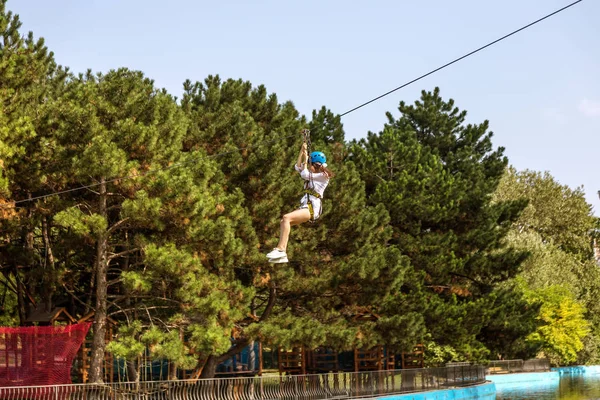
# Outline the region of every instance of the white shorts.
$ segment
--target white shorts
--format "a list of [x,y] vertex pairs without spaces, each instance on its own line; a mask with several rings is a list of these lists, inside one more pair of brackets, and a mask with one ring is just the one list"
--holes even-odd
[[313,209],[313,220],[317,220],[321,215],[322,208],[322,204],[321,199],[315,197],[311,195],[305,195],[301,198],[299,210],[300,209],[308,209],[308,201],[307,197],[310,197],[310,199]]

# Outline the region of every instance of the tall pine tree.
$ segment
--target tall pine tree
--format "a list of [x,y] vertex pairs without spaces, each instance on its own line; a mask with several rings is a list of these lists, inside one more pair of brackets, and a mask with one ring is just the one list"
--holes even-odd
[[[268,95],[263,85],[253,88],[250,83],[239,80],[221,81],[219,77],[211,76],[202,83],[185,83],[186,91],[182,103],[192,122],[186,141],[186,149],[202,148],[214,155],[227,179],[229,190],[239,189],[244,195],[244,206],[251,217],[243,226],[245,244],[249,247],[248,257],[238,259],[236,276],[244,286],[254,291],[255,295],[246,314],[257,316],[236,321],[238,330],[233,349],[224,354],[212,353],[203,376],[212,376],[214,365],[256,338],[275,345],[334,345],[341,349],[378,343],[392,330],[398,331],[395,342],[407,348],[416,342],[410,324],[418,325],[418,315],[396,316],[389,304],[403,281],[406,262],[395,248],[386,245],[391,233],[386,227],[389,216],[384,207],[367,207],[364,186],[352,162],[342,163],[346,151],[340,119],[324,108],[315,112],[309,126],[313,132],[313,149],[325,151],[336,174],[326,194],[322,219],[314,224],[306,224],[293,229],[288,254],[293,261],[289,264],[269,265],[263,254],[277,243],[280,216],[298,207],[303,182],[293,168],[301,142],[300,130],[307,124],[290,102],[279,104],[275,95]],[[361,322],[360,315],[382,314],[378,323]],[[242,147],[244,151],[231,151]]]
[[[94,252],[88,253],[93,292],[95,317],[90,378],[92,382],[101,381],[105,348],[104,335],[109,311],[121,318],[134,318],[140,307],[165,308],[160,299],[141,300],[130,292],[132,286],[138,289],[139,271],[146,271],[165,284],[176,278],[161,279],[161,275],[175,275],[181,284],[184,276],[196,276],[193,271],[209,252],[208,248],[199,249],[195,258],[191,249],[180,257],[193,257],[192,261],[180,262],[178,271],[177,264],[164,265],[159,254],[170,251],[176,254],[178,245],[184,246],[193,241],[217,242],[220,251],[236,244],[227,244],[233,222],[231,218],[218,220],[217,216],[226,209],[225,215],[235,214],[235,197],[220,196],[220,185],[213,185],[217,170],[202,152],[182,153],[183,138],[187,127],[187,120],[171,96],[155,88],[152,81],[136,71],[120,69],[106,74],[87,74],[71,81],[53,115],[62,152],[59,158],[69,163],[64,178],[73,186],[93,184],[89,189],[61,197],[64,210],[54,216],[53,223],[64,228],[62,234],[73,242],[79,238],[78,248],[84,249],[93,244]],[[174,299],[163,294],[164,302],[171,302],[169,307],[181,311]],[[184,283],[193,284],[197,281],[189,278]],[[175,359],[182,355],[169,353]]]
[[0,262],[2,274],[18,298],[18,313],[21,324],[25,322],[29,299],[39,298],[50,309],[55,288],[56,273],[48,224],[48,210],[39,202],[25,202],[14,208],[10,204],[10,200],[22,200],[34,197],[52,188],[48,183],[51,166],[54,161],[52,143],[52,132],[47,129],[47,106],[62,87],[67,73],[54,62],[53,54],[47,49],[42,38],[35,39],[32,32],[24,37],[19,31],[21,24],[19,17],[6,10],[6,1],[2,0],[0,4],[0,31],[2,35],[0,46],[0,151],[0,197],[2,205],[0,212]]
[[379,134],[369,133],[367,138],[354,142],[350,159],[355,160],[366,183],[369,203],[374,205],[383,204],[389,211],[394,232],[392,242],[410,259],[412,274],[402,290],[408,300],[406,310],[421,310],[430,336],[436,344],[454,346],[463,356],[475,359],[487,356],[486,345],[477,339],[482,327],[489,323],[493,313],[500,305],[496,303],[499,298],[493,291],[497,284],[516,274],[527,253],[503,247],[502,239],[525,205],[517,200],[491,204],[491,198],[502,176],[507,161],[502,148],[493,149],[487,120],[480,124],[465,124],[466,112],[455,107],[453,100],[443,101],[437,88],[432,92],[422,92],[421,98],[412,105],[401,102],[399,108],[401,115],[396,119],[388,112],[388,122]]

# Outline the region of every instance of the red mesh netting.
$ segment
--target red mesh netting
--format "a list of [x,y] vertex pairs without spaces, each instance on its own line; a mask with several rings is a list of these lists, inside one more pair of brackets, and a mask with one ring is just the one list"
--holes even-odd
[[30,386],[64,384],[72,383],[70,374],[72,363],[92,323],[83,323],[74,325],[60,326],[19,327],[14,328],[0,327],[0,387],[19,386]]

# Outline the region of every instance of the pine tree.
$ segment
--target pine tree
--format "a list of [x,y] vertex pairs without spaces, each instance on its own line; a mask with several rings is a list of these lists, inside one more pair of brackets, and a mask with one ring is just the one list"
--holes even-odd
[[[0,248],[0,260],[5,266],[2,271],[7,281],[15,283],[13,288],[18,299],[18,310],[21,323],[25,320],[27,295],[40,298],[49,308],[55,287],[56,273],[47,223],[47,209],[33,202],[20,204],[18,210],[10,205],[11,200],[21,200],[34,197],[48,188],[48,167],[53,163],[52,133],[46,130],[47,105],[63,84],[67,71],[54,63],[53,55],[46,47],[42,38],[35,39],[31,32],[23,37],[19,31],[21,24],[19,17],[6,10],[6,1],[0,1],[0,29],[3,39],[0,45],[0,100],[2,104],[0,111],[0,199],[4,198],[0,212],[0,238],[4,243]],[[41,282],[45,282],[46,288],[40,289]],[[37,251],[37,245],[44,251]]]
[[[171,96],[155,88],[152,81],[138,72],[120,69],[109,73],[93,75],[89,72],[71,81],[54,111],[62,160],[69,160],[68,176],[62,176],[70,185],[93,184],[90,190],[73,192],[64,209],[54,216],[54,223],[64,228],[64,237],[75,236],[80,237],[79,248],[84,248],[94,243],[93,261],[95,300],[94,336],[90,376],[92,383],[101,381],[105,347],[104,336],[109,305],[120,305],[108,300],[107,296],[117,294],[127,288],[119,286],[121,271],[126,275],[143,267],[145,252],[163,242],[153,242],[158,232],[190,231],[181,228],[186,222],[185,213],[210,215],[216,213],[215,200],[203,192],[215,169],[197,159],[202,154],[192,153],[183,158],[180,151],[187,126],[187,120]],[[190,165],[194,168],[177,168],[178,164]],[[182,239],[171,232],[175,240]],[[208,212],[204,207],[214,207]]]
[[491,197],[498,184],[507,161],[502,148],[493,149],[487,121],[479,125],[465,124],[466,112],[455,107],[453,100],[443,101],[437,88],[432,92],[422,92],[420,100],[411,105],[401,102],[399,108],[401,115],[397,120],[388,112],[388,122],[379,134],[369,133],[367,138],[353,143],[351,159],[355,160],[366,184],[370,205],[383,204],[389,211],[394,232],[392,241],[410,261],[413,272],[402,290],[406,295],[409,310],[421,310],[429,333],[434,341],[441,345],[452,345],[464,355],[474,359],[487,357],[486,346],[475,338],[491,317],[490,307],[497,308],[493,289],[499,283],[515,275],[527,253],[504,248],[502,240],[524,206],[524,202],[512,201],[491,204]]
[[[248,82],[229,80],[222,82],[219,77],[208,77],[203,83],[185,84],[186,93],[181,104],[192,120],[186,141],[188,149],[202,147],[214,155],[227,179],[229,189],[238,188],[244,195],[244,206],[251,218],[244,227],[244,241],[248,247],[248,257],[238,259],[238,277],[244,286],[254,291],[255,295],[246,314],[256,315],[255,319],[242,319],[235,322],[240,330],[231,350],[223,354],[211,354],[202,375],[208,378],[214,372],[210,367],[237,351],[251,340],[257,338],[268,344],[287,346],[303,344],[307,346],[329,345],[344,348],[382,343],[382,336],[390,343],[407,348],[413,345],[420,330],[410,330],[411,324],[418,326],[418,316],[411,314],[399,318],[388,304],[398,293],[406,263],[395,248],[386,246],[391,230],[385,228],[389,217],[383,206],[367,208],[363,183],[353,164],[344,162],[346,151],[340,118],[324,108],[313,114],[313,121],[307,123],[289,102],[278,104],[275,95],[268,95],[263,85],[253,88]],[[336,174],[325,196],[323,217],[317,223],[294,227],[288,249],[291,264],[268,265],[263,254],[258,254],[255,248],[270,249],[276,244],[281,216],[297,207],[301,194],[301,180],[293,168],[301,142],[300,129],[305,126],[311,127],[312,149],[325,151]],[[381,316],[377,323],[361,321],[358,317],[373,314]],[[396,332],[395,340],[389,340],[391,331]],[[232,148],[253,148],[237,152]]]

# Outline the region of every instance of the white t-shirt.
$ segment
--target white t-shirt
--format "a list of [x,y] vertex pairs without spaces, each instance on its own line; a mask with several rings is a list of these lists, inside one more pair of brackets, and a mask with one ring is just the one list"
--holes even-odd
[[313,190],[323,197],[324,192],[329,183],[329,178],[326,174],[321,172],[317,173],[311,173],[308,169],[304,169],[304,164],[302,164],[302,168],[299,168],[296,163],[294,165],[295,170],[299,172],[301,177],[308,182],[307,188]]

